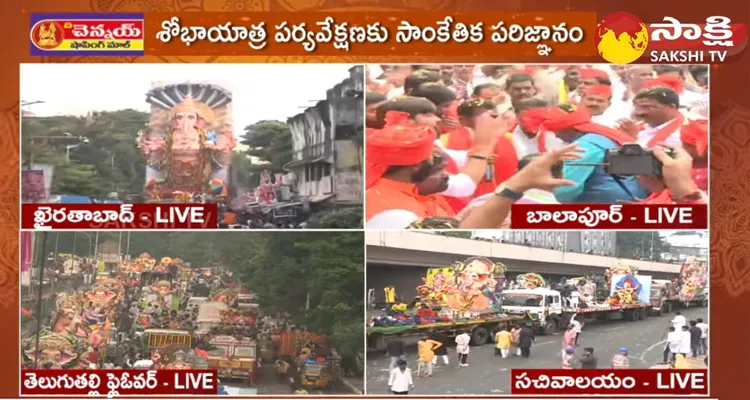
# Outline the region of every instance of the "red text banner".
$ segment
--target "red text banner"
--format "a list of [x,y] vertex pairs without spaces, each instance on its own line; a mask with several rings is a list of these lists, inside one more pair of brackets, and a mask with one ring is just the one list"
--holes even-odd
[[48,230],[53,229],[135,229],[217,229],[217,208],[215,204],[65,204],[22,204],[22,229]]
[[593,56],[597,54],[593,36],[596,26],[596,14],[591,12],[542,12],[526,13],[478,12],[456,13],[387,13],[381,12],[365,13],[274,12],[270,13],[146,13],[146,55],[257,55],[274,56],[309,55],[328,56],[332,55],[389,56],[400,53],[411,56],[474,56],[496,51],[537,60],[576,56]]
[[520,370],[513,369],[511,373],[511,393],[527,395],[635,395],[708,395],[707,383],[708,375],[706,370],[630,369],[608,370],[591,370],[581,369],[565,370],[561,369],[555,370],[542,369]]
[[21,395],[64,395],[87,396],[106,396],[110,398],[115,396],[126,395],[218,395],[218,384],[216,370],[48,370],[23,370],[21,378]]
[[511,229],[599,229],[624,230],[631,229],[672,229],[701,230],[708,229],[708,212],[707,205],[681,205],[631,204],[613,205],[591,204],[513,204],[511,210]]

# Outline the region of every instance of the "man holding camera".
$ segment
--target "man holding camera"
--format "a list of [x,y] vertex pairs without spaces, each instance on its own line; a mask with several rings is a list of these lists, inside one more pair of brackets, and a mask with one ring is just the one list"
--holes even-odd
[[566,104],[549,108],[542,125],[545,130],[553,133],[564,142],[578,145],[584,151],[582,159],[574,164],[565,164],[562,175],[567,179],[573,181],[577,185],[557,188],[554,194],[561,203],[577,203],[616,204],[635,201],[646,197],[646,192],[632,175],[612,176],[605,167],[605,158],[610,150],[619,148],[624,144],[632,142],[633,138],[623,132],[592,122],[590,113],[586,108]]

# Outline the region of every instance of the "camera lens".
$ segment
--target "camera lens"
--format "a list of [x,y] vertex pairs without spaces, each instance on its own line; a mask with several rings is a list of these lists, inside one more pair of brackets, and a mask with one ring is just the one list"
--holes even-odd
[[640,145],[636,144],[623,144],[620,150],[621,154],[629,156],[634,156],[642,154],[642,149]]

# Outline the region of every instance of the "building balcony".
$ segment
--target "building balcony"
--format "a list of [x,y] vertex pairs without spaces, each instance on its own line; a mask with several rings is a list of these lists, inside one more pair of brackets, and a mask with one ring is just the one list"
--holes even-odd
[[323,161],[333,156],[333,142],[327,139],[326,141],[309,146],[307,146],[301,150],[295,151],[293,154],[293,161],[284,166],[284,169],[288,169],[321,161]]

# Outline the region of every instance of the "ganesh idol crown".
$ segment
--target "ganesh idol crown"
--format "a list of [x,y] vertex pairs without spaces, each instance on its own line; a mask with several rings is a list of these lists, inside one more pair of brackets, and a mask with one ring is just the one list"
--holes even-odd
[[182,83],[174,84],[154,83],[146,95],[146,102],[151,105],[151,117],[145,129],[139,132],[138,145],[147,160],[145,191],[150,201],[169,200],[187,202],[196,195],[226,196],[228,192],[227,182],[232,150],[236,145],[232,127],[231,111],[232,93],[221,86],[205,83]]

